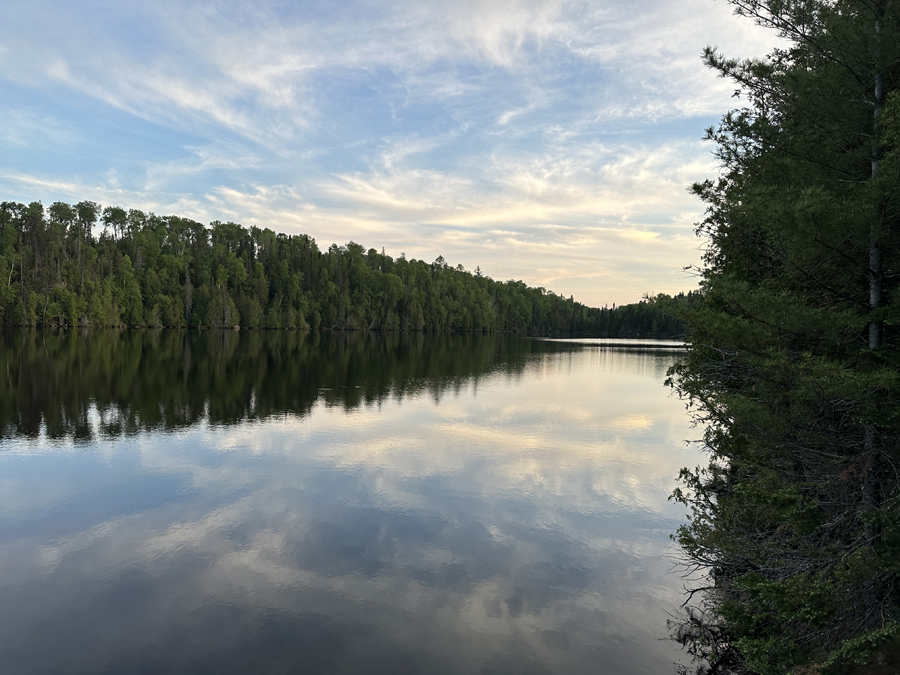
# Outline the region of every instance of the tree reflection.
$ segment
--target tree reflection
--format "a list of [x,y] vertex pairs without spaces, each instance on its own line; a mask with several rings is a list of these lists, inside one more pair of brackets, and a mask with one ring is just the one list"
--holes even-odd
[[402,398],[427,393],[436,399],[495,372],[518,375],[535,354],[582,349],[581,345],[530,340],[504,335],[425,335],[417,333],[131,330],[63,330],[59,331],[13,330],[0,332],[0,365],[6,393],[0,399],[0,438],[38,437],[43,429],[49,438],[91,442],[97,435],[114,436],[148,430],[165,430],[193,425],[201,421],[225,425],[282,415],[305,416],[318,400],[347,409],[376,404],[388,397]]

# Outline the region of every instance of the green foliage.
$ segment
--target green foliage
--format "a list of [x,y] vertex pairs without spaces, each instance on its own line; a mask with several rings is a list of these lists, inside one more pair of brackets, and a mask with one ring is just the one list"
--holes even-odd
[[[894,3],[857,0],[784,3],[731,0],[737,11],[779,31],[790,43],[764,60],[734,61],[708,49],[706,63],[737,84],[747,107],[730,112],[708,133],[722,165],[720,178],[693,186],[708,208],[698,232],[708,240],[699,301],[675,310],[685,321],[690,350],[669,381],[689,403],[702,427],[711,464],[682,474],[685,486],[673,496],[690,508],[690,520],[675,536],[690,561],[706,574],[710,583],[674,634],[692,653],[707,660],[700,672],[772,674],[810,672],[865,656],[900,618],[900,521],[898,517],[900,446],[900,226],[900,113],[894,89],[900,84],[900,15]],[[885,97],[873,86],[883,81]]]
[[900,623],[894,622],[888,622],[884,627],[867,632],[853,639],[845,640],[842,646],[823,664],[822,671],[823,675],[839,675],[846,672],[854,666],[868,663],[880,651],[892,647],[896,650],[898,641],[900,637]]
[[[292,329],[407,330],[441,332],[577,332],[614,336],[671,337],[682,333],[682,323],[673,315],[677,307],[696,301],[696,294],[663,296],[620,307],[590,308],[542,288],[529,287],[521,281],[498,282],[484,275],[449,266],[441,256],[432,263],[388,256],[353,242],[321,252],[313,239],[215,221],[207,227],[192,220],[82,202],[73,207],[58,201],[46,210],[38,201],[27,206],[6,201],[0,207],[0,325],[57,326],[147,326]],[[102,232],[96,238],[93,231],[102,225]]]

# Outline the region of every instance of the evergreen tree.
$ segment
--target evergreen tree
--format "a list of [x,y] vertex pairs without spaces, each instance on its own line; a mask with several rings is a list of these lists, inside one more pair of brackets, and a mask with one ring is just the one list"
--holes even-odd
[[708,48],[706,63],[737,84],[747,106],[729,113],[709,133],[722,167],[720,179],[693,186],[709,209],[699,232],[709,240],[702,273],[702,301],[685,313],[690,349],[671,381],[693,406],[712,460],[707,468],[682,472],[687,488],[674,495],[692,508],[691,520],[677,535],[682,548],[711,582],[674,633],[714,673],[836,672],[853,661],[873,658],[900,634],[900,481],[895,470],[900,459],[897,329],[900,319],[900,246],[897,205],[900,182],[900,55],[898,6],[886,0],[730,0],[737,12],[775,30],[790,43],[762,60],[733,61]]

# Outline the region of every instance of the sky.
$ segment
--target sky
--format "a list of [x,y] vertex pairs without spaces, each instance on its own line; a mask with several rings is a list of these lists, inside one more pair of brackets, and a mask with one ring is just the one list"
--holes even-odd
[[717,165],[703,131],[736,105],[734,86],[703,66],[699,54],[708,44],[736,57],[763,56],[776,44],[776,36],[735,15],[726,0],[261,0],[256,2],[172,0],[7,0],[0,4],[0,201],[95,202],[205,221],[229,221],[314,237],[321,248],[352,241],[399,256],[430,261],[439,257],[499,280],[519,279],[596,307],[637,301],[644,295],[696,288],[696,276],[683,268],[699,263],[702,243],[693,232],[704,206],[687,190],[692,182],[716,176]]

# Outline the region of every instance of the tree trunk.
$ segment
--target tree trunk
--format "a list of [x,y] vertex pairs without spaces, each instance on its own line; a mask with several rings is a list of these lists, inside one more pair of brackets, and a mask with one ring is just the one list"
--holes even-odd
[[[881,212],[880,205],[876,205],[870,228],[869,243],[869,308],[874,313],[882,306],[882,255],[880,238],[881,234]],[[882,153],[881,132],[884,97],[883,73],[879,70],[874,77],[874,117],[871,162],[871,179],[877,178]],[[869,349],[880,349],[882,342],[882,331],[881,320],[874,314],[869,322]],[[876,12],[875,26],[876,40],[876,55],[880,48],[881,19],[883,12],[883,3],[879,3]]]
[[[869,324],[869,350],[879,350],[882,345],[882,322],[877,313],[882,305],[882,294],[883,284],[881,234],[882,224],[882,211],[880,203],[876,203],[870,227],[868,247],[869,269],[869,309],[872,314]],[[874,181],[878,176],[882,152],[881,132],[884,103],[884,78],[881,69],[881,38],[884,4],[883,0],[875,6],[875,52],[876,72],[874,78],[874,95],[871,164],[871,177]],[[878,509],[878,477],[880,461],[879,452],[879,431],[874,423],[865,424],[865,452],[863,480],[863,510],[868,514]],[[867,540],[874,541],[878,535],[878,528],[872,523],[866,525],[865,534]]]

